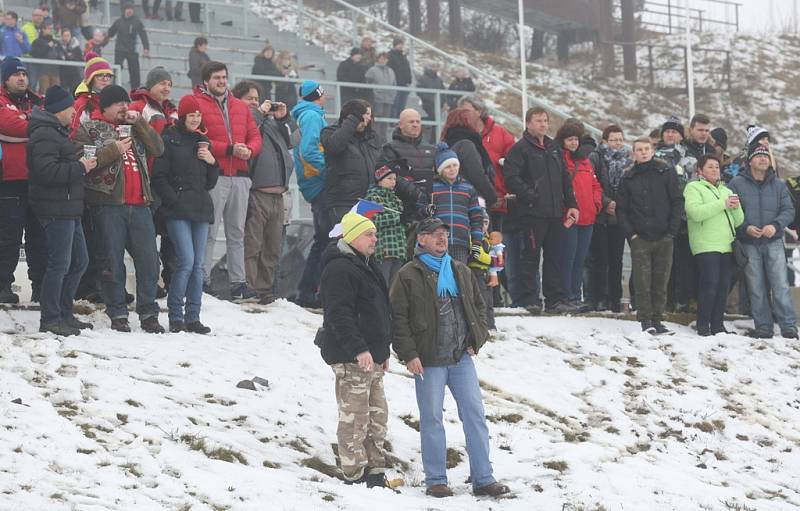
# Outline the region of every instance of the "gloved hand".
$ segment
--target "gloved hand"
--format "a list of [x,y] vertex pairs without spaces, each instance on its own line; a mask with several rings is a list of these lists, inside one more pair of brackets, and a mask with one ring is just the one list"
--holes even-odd
[[481,246],[474,243],[471,247],[470,252],[471,258],[474,260],[479,261],[481,256]]

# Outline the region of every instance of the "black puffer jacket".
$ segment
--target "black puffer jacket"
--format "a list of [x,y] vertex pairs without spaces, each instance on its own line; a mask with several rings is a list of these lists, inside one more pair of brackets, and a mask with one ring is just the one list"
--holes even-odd
[[577,203],[572,186],[572,181],[562,164],[560,151],[550,150],[551,139],[544,137],[545,146],[540,146],[526,130],[522,138],[514,144],[506,156],[504,164],[505,185],[509,193],[517,196],[509,202],[508,213],[504,223],[504,228],[510,231],[528,228],[533,218],[560,218],[567,208],[577,208]]
[[208,191],[216,185],[220,172],[218,165],[210,165],[197,158],[197,144],[202,141],[209,142],[207,136],[197,133],[190,133],[176,126],[171,126],[164,130],[162,137],[164,144],[164,152],[155,160],[152,181],[152,186],[162,201],[160,212],[167,218],[213,223],[214,217],[214,210],[212,201]]
[[85,192],[84,187],[85,168],[79,161],[79,155],[83,152],[69,138],[69,129],[61,125],[56,116],[39,108],[33,108],[28,128],[27,158],[29,169],[29,200],[35,214],[39,217],[60,217],[64,218],[81,217],[83,213]]
[[665,162],[655,158],[643,164],[637,163],[623,176],[617,195],[617,219],[626,237],[630,238],[635,234],[645,240],[652,241],[659,240],[666,235],[675,236],[680,226],[683,209],[683,198],[675,169]]
[[381,148],[381,141],[369,125],[361,135],[355,131],[361,119],[354,115],[350,115],[337,124],[325,127],[320,134],[320,140],[323,147],[327,171],[324,188],[328,208],[341,207],[351,207],[360,198],[364,197],[369,187],[374,181],[374,172]]
[[321,298],[324,310],[322,356],[327,364],[355,362],[357,354],[369,350],[376,365],[382,363],[389,357],[392,318],[387,287],[379,268],[372,258],[368,260],[356,252],[342,240],[329,245],[322,255]]
[[497,202],[497,195],[493,184],[494,178],[494,169],[487,151],[483,145],[482,138],[478,133],[466,128],[458,127],[449,129],[444,140],[457,154],[460,164],[460,175],[472,184],[484,199],[488,209]]

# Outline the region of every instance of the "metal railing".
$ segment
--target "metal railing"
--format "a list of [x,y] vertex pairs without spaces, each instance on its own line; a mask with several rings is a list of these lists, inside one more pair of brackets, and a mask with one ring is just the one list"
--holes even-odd
[[[251,15],[250,10],[250,4],[249,0],[231,0],[227,1],[221,0],[194,0],[185,2],[186,4],[192,3],[201,4],[205,6],[217,6],[231,8],[240,8],[242,13],[243,36],[249,36],[248,19]],[[204,28],[204,33],[211,35],[214,22],[215,13],[210,11],[211,10],[205,7],[203,16]],[[104,0],[104,9],[103,18],[104,22],[110,25],[113,21],[111,13],[111,0]]]
[[[427,50],[455,65],[462,67],[468,70],[474,75],[490,83],[498,86],[521,97],[523,93],[521,89],[506,82],[466,61],[454,56],[419,38],[414,36],[343,0],[327,0],[350,12],[352,30],[348,31],[335,27],[337,33],[348,36],[353,41],[357,41],[360,36],[359,23],[359,16],[394,34],[404,38],[408,41],[409,59],[413,70],[418,48]],[[320,24],[320,14],[309,10],[303,5],[303,0],[299,0],[295,3],[289,0],[273,0],[280,3],[282,7],[293,9],[300,16],[312,19],[315,24]],[[528,93],[528,103],[543,108],[563,120],[574,116],[540,98],[535,97]],[[596,136],[600,135],[601,131],[592,125],[585,124],[586,129]],[[299,36],[304,37],[305,29],[302,22],[298,21]],[[327,26],[327,22],[322,25]],[[520,119],[519,124],[523,124]]]
[[[338,119],[341,108],[342,88],[352,89],[393,91],[409,93],[409,99],[414,100],[415,95],[418,99],[420,94],[431,94],[434,99],[434,112],[424,112],[428,115],[423,117],[422,125],[431,127],[434,131],[435,139],[439,141],[444,120],[444,110],[442,106],[446,97],[460,98],[471,94],[463,91],[452,91],[445,89],[430,89],[415,87],[393,86],[365,83],[347,82],[324,80],[316,80],[333,98],[332,104],[326,111],[326,117],[330,119]],[[292,78],[264,75],[233,73],[229,72],[229,83],[233,84],[241,80],[278,82],[299,84],[303,82],[304,78]],[[521,121],[517,118],[495,109],[490,109],[490,113],[501,124],[508,124],[512,126],[505,126],[512,132],[523,129]],[[382,123],[395,123],[400,119],[380,117],[373,120]]]
[[[684,3],[677,0],[667,0],[660,2],[647,0],[638,12],[642,14],[642,25],[648,27],[655,27],[659,29],[666,29],[666,33],[672,34],[674,30],[678,30],[684,25],[686,13]],[[737,33],[739,29],[739,11],[740,3],[727,0],[701,0],[709,4],[729,6],[734,8],[734,21],[723,20],[709,16],[704,9],[697,8],[697,2],[689,9],[691,21],[695,24],[698,31],[702,31],[712,25],[719,25],[725,27],[733,27]]]
[[[80,68],[82,71],[85,67],[85,62],[81,61],[72,61],[49,59],[42,59],[23,56],[18,58],[25,64],[57,66],[60,67],[71,67]],[[112,65],[116,79],[119,80],[121,75],[122,67],[119,65]],[[0,52],[0,58],[4,57]],[[82,72],[81,74],[81,80],[82,78]]]
[[[688,82],[687,51],[685,46],[676,46],[639,42],[634,43],[613,41],[604,41],[599,44],[623,47],[630,46],[647,48],[647,61],[645,65],[637,65],[637,70],[646,72],[649,86],[669,89],[680,88],[685,89]],[[700,77],[710,77],[715,83],[719,82],[723,85],[719,87],[706,87],[713,90],[731,90],[731,73],[732,59],[729,50],[698,47],[693,46],[692,50],[695,55],[702,54],[724,54],[724,57],[717,67],[697,63],[698,57],[696,55],[693,73]],[[664,52],[679,53],[680,64],[670,66],[657,63],[664,60]],[[673,78],[673,82],[680,85],[668,86],[665,81],[657,79],[659,73],[670,73]],[[600,62],[595,62],[592,67],[592,75],[599,75],[602,71],[597,71],[597,65],[602,67]],[[654,49],[661,49],[663,54],[655,55]],[[619,66],[615,57],[614,66],[615,73]],[[675,77],[680,77],[677,81]],[[720,80],[715,80],[718,76]]]

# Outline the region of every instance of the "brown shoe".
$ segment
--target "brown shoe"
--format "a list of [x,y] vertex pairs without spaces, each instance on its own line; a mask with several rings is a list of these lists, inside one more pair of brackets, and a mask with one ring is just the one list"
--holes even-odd
[[438,498],[442,498],[449,497],[453,496],[453,492],[447,485],[443,484],[438,484],[430,487],[426,490],[426,494],[433,497]]
[[473,494],[476,496],[487,496],[496,497],[510,492],[509,487],[505,485],[498,482],[494,482],[489,484],[473,490]]

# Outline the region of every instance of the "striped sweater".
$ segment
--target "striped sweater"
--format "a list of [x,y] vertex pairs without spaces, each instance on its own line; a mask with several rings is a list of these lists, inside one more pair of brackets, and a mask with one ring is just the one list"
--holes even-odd
[[451,250],[468,251],[471,245],[480,243],[483,236],[482,224],[483,220],[477,192],[473,185],[458,176],[454,183],[450,184],[438,177],[434,181],[429,202],[417,204],[424,217],[428,204],[432,204],[434,208],[433,216],[450,225],[449,242]]

